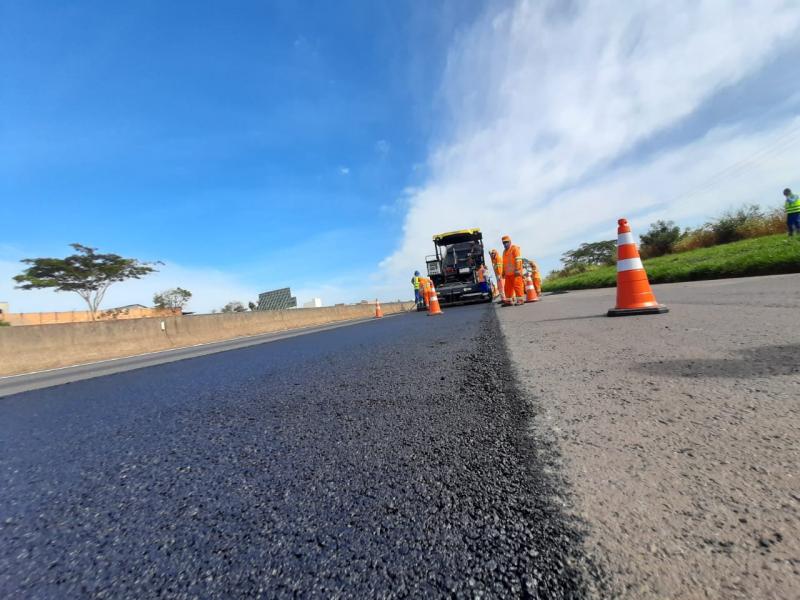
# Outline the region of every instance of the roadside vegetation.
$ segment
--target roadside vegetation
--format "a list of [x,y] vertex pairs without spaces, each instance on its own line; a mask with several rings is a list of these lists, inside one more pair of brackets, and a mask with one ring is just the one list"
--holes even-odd
[[[800,272],[800,239],[787,240],[783,210],[763,212],[758,206],[750,205],[727,213],[699,228],[682,230],[671,221],[656,221],[641,238],[640,252],[651,283],[659,283]],[[543,291],[556,291],[614,286],[616,282],[616,240],[581,244],[578,249],[567,252],[562,257],[563,269],[550,273],[543,283]]]
[[169,309],[183,309],[190,300],[192,296],[191,292],[182,288],[177,287],[154,294],[153,299],[154,308]]

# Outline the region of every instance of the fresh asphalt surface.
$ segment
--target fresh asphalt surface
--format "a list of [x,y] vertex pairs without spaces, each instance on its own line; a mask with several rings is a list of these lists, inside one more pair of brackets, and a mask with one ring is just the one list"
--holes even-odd
[[416,313],[17,394],[0,398],[0,597],[73,598],[213,597],[416,597],[465,596],[569,598],[584,596],[587,567],[580,555],[580,538],[556,506],[559,490],[537,458],[545,449],[529,436],[530,412],[513,383],[494,309],[481,305],[451,309],[435,319]]
[[[105,375],[211,354],[265,343],[317,332],[346,327],[362,323],[371,319],[360,319],[317,326],[255,335],[214,342],[199,344],[191,346],[93,362],[74,366],[50,369],[26,374],[0,377],[0,397],[41,388],[65,384]],[[384,318],[399,316],[394,314]]]

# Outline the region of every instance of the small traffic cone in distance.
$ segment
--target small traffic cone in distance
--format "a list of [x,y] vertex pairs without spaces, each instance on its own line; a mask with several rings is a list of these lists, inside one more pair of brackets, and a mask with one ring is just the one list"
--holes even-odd
[[429,309],[428,316],[440,315],[442,314],[434,284],[431,281],[430,290],[429,305]]
[[375,310],[375,318],[381,318],[384,316],[378,299],[376,299]]
[[532,279],[530,275],[527,275],[525,279],[526,302],[535,302],[539,300],[539,298],[536,292],[534,284]]
[[617,294],[616,307],[608,311],[607,316],[623,316],[667,313],[668,309],[657,302],[650,285],[644,268],[630,227],[626,219],[619,219],[617,247],[618,254],[617,263]]

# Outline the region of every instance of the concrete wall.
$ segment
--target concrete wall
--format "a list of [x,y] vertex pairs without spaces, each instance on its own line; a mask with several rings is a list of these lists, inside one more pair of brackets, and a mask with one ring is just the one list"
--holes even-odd
[[[66,366],[240,337],[370,317],[374,316],[374,305],[353,305],[310,309],[169,317],[162,319],[143,319],[0,328],[0,376]],[[383,311],[386,315],[414,309],[413,303],[383,303]],[[163,321],[165,330],[160,329]]]
[[[4,313],[0,318],[14,326],[43,325],[65,323],[92,322],[90,311],[64,311],[58,312]],[[181,309],[132,308],[115,309],[100,311],[97,315],[97,320],[116,320],[176,316],[181,315]]]

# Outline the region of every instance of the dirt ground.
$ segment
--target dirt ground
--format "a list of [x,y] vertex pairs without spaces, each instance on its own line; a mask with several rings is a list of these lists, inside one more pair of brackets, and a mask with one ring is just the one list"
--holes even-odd
[[608,318],[603,315],[614,303],[614,289],[594,290],[548,296],[534,305],[497,309],[508,347],[522,386],[538,412],[532,434],[557,439],[561,454],[559,465],[567,484],[566,509],[586,522],[588,553],[609,573],[612,589],[602,594],[622,598],[765,598],[800,599],[800,284],[800,275],[790,275],[653,286],[658,299],[671,309],[666,315]]

